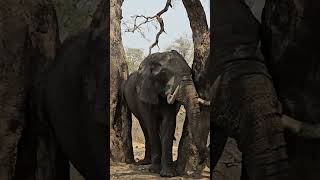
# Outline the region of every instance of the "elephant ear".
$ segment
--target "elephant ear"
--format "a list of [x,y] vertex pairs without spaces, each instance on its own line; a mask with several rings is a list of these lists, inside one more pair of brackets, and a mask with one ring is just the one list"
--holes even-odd
[[139,73],[140,77],[136,87],[139,99],[144,102],[150,104],[158,104],[159,102],[159,98],[158,91],[156,87],[157,80],[156,80],[155,76],[160,72],[160,68],[162,68],[158,65],[153,65],[151,66],[145,67],[143,71]]

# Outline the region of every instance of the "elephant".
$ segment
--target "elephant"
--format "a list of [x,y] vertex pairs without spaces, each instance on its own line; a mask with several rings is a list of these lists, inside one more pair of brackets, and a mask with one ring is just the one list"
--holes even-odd
[[[285,135],[286,129],[300,138],[305,140],[319,138],[319,126],[299,121],[293,118],[299,118],[299,116],[293,116],[285,110],[286,106],[282,106],[281,98],[278,98],[279,89],[274,85],[274,81],[282,76],[274,76],[274,73],[270,72],[269,57],[260,49],[261,31],[259,22],[255,19],[248,6],[241,0],[217,0],[212,2],[212,27],[211,32],[213,35],[211,41],[213,46],[210,50],[210,55],[205,65],[204,70],[199,76],[200,81],[208,80],[211,85],[210,94],[211,107],[210,116],[212,136],[211,141],[211,165],[214,168],[222,153],[227,137],[232,137],[236,139],[239,149],[242,153],[243,157],[242,164],[243,165],[241,179],[288,179],[292,162],[291,156],[287,156],[290,151]],[[279,31],[275,31],[274,36],[266,38],[268,45],[274,45],[269,41],[278,40]],[[276,46],[275,49],[269,46],[275,53],[284,46]],[[269,25],[269,29],[274,30],[274,26]],[[276,10],[271,5],[270,11]],[[284,39],[283,43],[289,42]],[[229,15],[228,12],[234,12]]]
[[[109,29],[109,23],[107,5],[107,1],[100,1],[96,11],[93,16],[90,26],[81,33],[69,38],[60,44],[53,1],[16,1],[0,2],[10,5],[4,9],[11,9],[5,16],[13,16],[1,24],[1,28],[7,26],[2,33],[10,38],[3,39],[3,47],[10,49],[8,55],[7,62],[1,60],[1,69],[5,73],[1,81],[1,98],[7,96],[2,103],[8,106],[1,111],[0,148],[0,179],[31,180],[41,179],[46,180],[70,180],[69,161],[73,164],[86,180],[102,180],[107,179],[107,166],[108,138],[107,107],[108,77],[107,54],[109,50],[107,33]],[[6,91],[12,89],[12,93]]]
[[260,24],[251,13],[249,7],[241,0],[216,0],[211,3],[212,9],[212,25],[211,34],[212,34],[210,54],[209,58],[206,62],[203,73],[204,79],[209,79],[210,83],[214,89],[211,101],[213,110],[210,113],[211,130],[212,134],[211,143],[211,167],[214,168],[218,161],[221,155],[228,137],[233,137],[236,141],[239,149],[242,153],[242,179],[285,179],[288,175],[288,159],[285,146],[286,144],[283,132],[283,126],[281,122],[281,105],[278,100],[276,92],[273,86],[272,79],[269,73],[259,48],[259,42]]
[[[199,101],[201,101],[196,90],[191,77],[191,69],[183,57],[177,51],[173,50],[167,52],[155,53],[148,56],[141,62],[138,71],[130,74],[127,81],[124,82],[121,89],[125,101],[130,110],[138,119],[143,131],[145,137],[146,151],[144,160],[139,163],[147,164],[151,161],[150,171],[160,173],[161,176],[173,177],[177,174],[173,164],[172,155],[172,149],[176,123],[176,115],[181,105],[185,106],[189,120],[198,123],[199,119],[200,108]],[[205,144],[198,144],[199,148],[206,148]],[[193,134],[199,132],[193,131]],[[195,134],[194,138],[198,138]]]
[[[15,163],[15,180],[33,180],[37,179],[54,180],[70,180],[70,172],[69,162],[71,162],[84,178],[90,180],[102,180],[107,179],[107,165],[108,140],[107,136],[108,132],[107,114],[108,70],[107,66],[108,40],[106,35],[108,31],[107,5],[107,1],[101,1],[98,6],[91,23],[83,32],[74,35],[68,38],[60,45],[54,51],[56,55],[53,61],[46,64],[48,68],[39,70],[33,69],[27,70],[33,73],[37,73],[35,84],[32,88],[31,97],[33,97],[27,105],[26,116],[31,121],[27,123],[18,145],[17,160]],[[45,43],[51,45],[51,39],[47,38]],[[37,67],[36,61],[32,62],[34,66]]]
[[[101,28],[97,27],[94,31],[86,31],[68,39],[64,42],[57,54],[56,62],[50,70],[48,74],[47,82],[44,92],[44,110],[51,125],[60,148],[66,159],[70,161],[86,180],[99,180],[106,179],[107,169],[107,153],[108,149],[107,142],[107,100],[107,63],[106,58],[107,46],[106,27]],[[92,26],[98,26],[104,24],[98,21],[92,23]],[[104,14],[96,14],[100,17]],[[106,20],[102,16],[101,20]]]
[[[36,177],[42,174],[47,180],[56,180],[54,179],[66,180],[70,180],[69,167],[69,160],[85,179],[92,180],[102,180],[107,178],[107,164],[108,140],[107,136],[108,132],[107,113],[108,71],[107,64],[108,40],[106,35],[108,29],[107,9],[107,1],[101,1],[94,15],[90,26],[80,33],[66,39],[57,50],[55,61],[48,67],[48,71],[43,73],[37,91],[38,97],[34,104],[37,112],[36,117],[41,123],[33,136],[39,136],[44,139],[43,143],[37,145],[31,150],[26,149],[32,143],[29,139],[22,144],[21,151],[18,155],[17,170],[18,171],[16,179],[36,179],[28,177],[33,171],[30,167],[36,165],[40,167]],[[42,132],[48,129],[51,132],[46,136],[46,132]],[[39,159],[34,163],[33,158]]]
[[[311,0],[292,1],[288,0],[280,1],[271,0],[266,2],[263,12],[261,34],[262,39],[261,44],[263,53],[267,60],[268,68],[274,80],[274,83],[279,99],[282,103],[284,113],[305,123],[309,123],[309,127],[317,127],[320,122],[320,97],[319,93],[320,89],[320,79],[319,72],[320,66],[319,59],[320,55],[319,50],[320,47],[318,42],[320,41],[318,21],[320,17],[319,12],[320,5],[319,1]],[[308,139],[287,131],[286,138],[290,163],[290,179],[295,180],[305,179],[309,180],[319,179],[320,175],[320,142],[318,138]],[[316,136],[317,132],[312,132],[306,129],[301,132],[306,135]]]

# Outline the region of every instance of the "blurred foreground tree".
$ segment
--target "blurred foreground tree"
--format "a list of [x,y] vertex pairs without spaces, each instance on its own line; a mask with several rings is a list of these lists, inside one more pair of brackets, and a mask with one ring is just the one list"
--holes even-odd
[[38,112],[39,104],[35,103],[40,99],[40,83],[45,76],[50,64],[54,61],[56,54],[56,50],[59,45],[57,20],[53,4],[51,0],[0,0],[0,67],[0,179],[3,180],[41,180],[62,179],[58,177],[53,177],[51,173],[57,170],[53,163],[50,159],[49,152],[55,153],[53,148],[47,148],[54,143],[53,134],[48,122],[40,118]]

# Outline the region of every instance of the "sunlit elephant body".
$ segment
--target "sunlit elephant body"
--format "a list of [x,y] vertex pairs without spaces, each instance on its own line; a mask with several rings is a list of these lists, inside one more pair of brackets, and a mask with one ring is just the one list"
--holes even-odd
[[126,102],[132,112],[138,119],[142,128],[146,141],[146,149],[145,162],[146,164],[151,157],[151,171],[159,171],[161,168],[160,175],[163,176],[172,176],[176,175],[172,160],[172,148],[176,122],[176,115],[182,103],[185,107],[190,121],[199,121],[199,107],[198,96],[191,78],[191,70],[183,57],[175,51],[169,51],[171,52],[157,53],[148,56],[141,64],[138,71],[131,74],[125,83],[122,88],[123,94]]

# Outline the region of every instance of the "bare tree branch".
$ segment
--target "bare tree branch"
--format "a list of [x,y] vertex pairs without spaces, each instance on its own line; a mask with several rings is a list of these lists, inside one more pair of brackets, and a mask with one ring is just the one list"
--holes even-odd
[[153,47],[157,45],[159,48],[158,44],[159,42],[159,38],[162,33],[165,32],[164,28],[164,24],[163,19],[159,16],[156,17],[156,18],[159,23],[160,27],[160,29],[156,36],[155,42],[149,47],[149,54],[151,54],[151,51]]
[[[164,32],[165,33],[164,23],[162,18],[161,15],[168,11],[169,7],[173,8],[172,7],[172,0],[167,0],[165,7],[155,15],[154,16],[136,15],[131,17],[134,18],[134,25],[132,29],[126,29],[125,32],[130,32],[134,33],[134,32],[138,31],[145,37],[143,33],[142,34],[141,26],[155,20],[159,23],[160,29],[157,34],[154,42],[149,48],[149,54],[151,54],[151,51],[153,47],[158,46],[159,40],[160,35]],[[138,20],[140,19],[144,19],[144,21],[143,21],[138,24]]]

